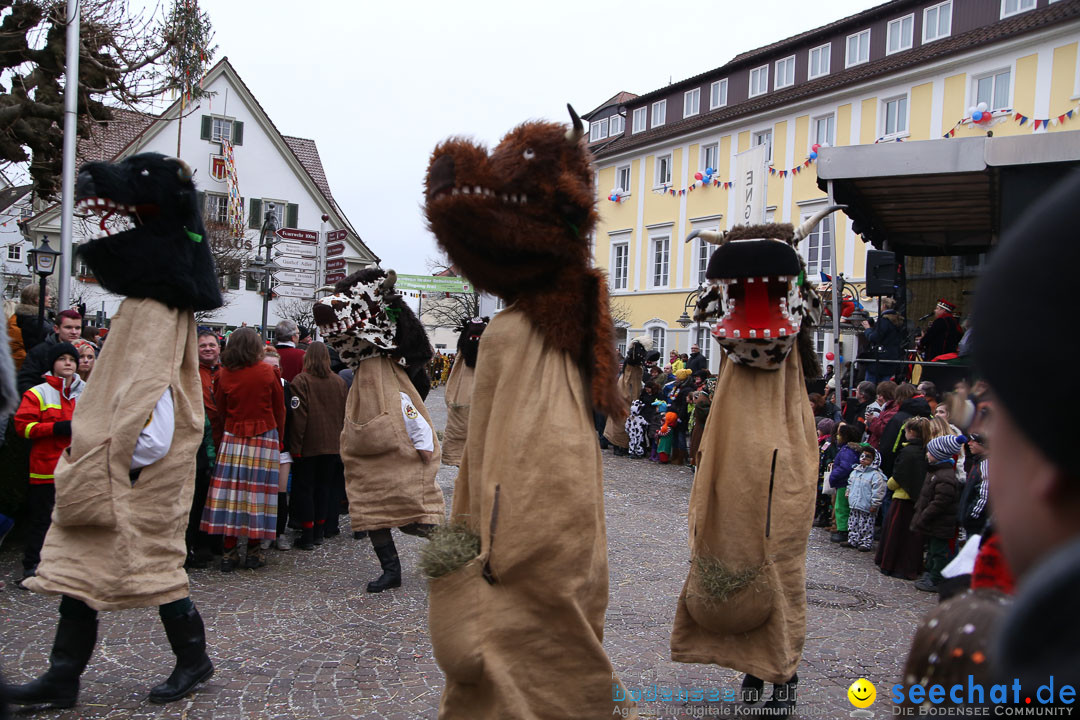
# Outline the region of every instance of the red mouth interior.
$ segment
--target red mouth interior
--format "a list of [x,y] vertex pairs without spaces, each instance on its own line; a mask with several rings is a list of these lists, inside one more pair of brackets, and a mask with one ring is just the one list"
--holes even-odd
[[753,278],[730,279],[726,284],[726,299],[724,303],[724,313],[714,328],[713,333],[717,338],[758,339],[774,339],[794,335],[799,331],[798,323],[788,314],[787,302],[790,279],[785,277]]

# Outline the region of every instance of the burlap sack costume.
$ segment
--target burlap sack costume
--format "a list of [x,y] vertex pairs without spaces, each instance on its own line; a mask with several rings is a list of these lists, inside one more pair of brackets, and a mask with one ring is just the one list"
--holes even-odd
[[608,575],[601,461],[581,371],[569,355],[549,349],[527,319],[512,306],[494,318],[481,340],[466,451],[456,483],[451,520],[466,522],[481,538],[481,555],[460,569],[430,581],[429,626],[435,656],[447,679],[438,717],[445,720],[515,720],[611,717],[616,708],[632,711],[632,703],[613,700],[613,688],[625,695],[602,646],[604,615],[608,598]]
[[475,373],[475,369],[468,366],[463,357],[459,356],[455,362],[446,386],[445,399],[447,410],[447,420],[442,448],[442,460],[444,464],[456,466],[460,464],[465,445]]
[[[114,317],[106,343],[74,411],[71,446],[60,458],[56,471],[56,504],[36,575],[24,584],[38,593],[70,595],[99,611],[162,605],[189,596],[188,577],[183,567],[186,555],[185,535],[194,487],[196,449],[203,438],[204,414],[198,364],[195,320],[190,310],[174,310],[154,300],[127,298]],[[134,485],[130,478],[130,463],[139,434],[165,389],[171,387],[175,411],[175,431],[166,457],[142,469]]]
[[421,460],[408,436],[402,415],[399,391],[410,396],[413,406],[430,425],[430,417],[423,402],[402,366],[385,355],[376,355],[355,364],[353,381],[346,403],[345,425],[341,437],[341,456],[345,467],[346,487],[353,532],[399,527],[412,523],[442,524],[445,512],[444,497],[434,478],[440,466],[441,454],[437,437],[433,438],[434,449],[431,461],[426,463]]
[[[623,370],[618,380],[618,389],[625,406],[629,411],[630,404],[639,397],[642,387],[643,368],[639,365],[626,365]],[[625,420],[617,420],[608,418],[603,435],[610,443],[624,449],[629,447],[629,437],[625,428]]]

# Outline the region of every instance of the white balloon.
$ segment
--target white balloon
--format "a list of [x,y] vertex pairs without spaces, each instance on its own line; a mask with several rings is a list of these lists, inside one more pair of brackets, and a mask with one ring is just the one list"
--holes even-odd
[[979,111],[986,112],[988,108],[988,106],[986,102],[982,102],[978,103],[977,108]]
[[967,113],[969,117],[975,113],[978,108],[974,106],[972,106],[968,108]]

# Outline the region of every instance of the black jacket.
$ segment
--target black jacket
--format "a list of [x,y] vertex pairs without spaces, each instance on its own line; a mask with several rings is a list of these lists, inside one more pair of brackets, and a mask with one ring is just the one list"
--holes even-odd
[[901,449],[895,459],[895,463],[891,476],[895,480],[914,502],[919,499],[928,470],[925,447],[921,442],[910,442]]
[[919,348],[925,359],[931,360],[940,355],[957,352],[959,343],[963,335],[963,331],[955,317],[949,314],[935,319],[920,341]]
[[[903,346],[904,332],[892,322],[887,315],[883,315],[871,328],[864,330],[863,335],[871,346],[864,355],[869,358],[888,360],[903,360]],[[876,363],[869,366],[868,371],[876,375],[893,375],[901,368],[896,364]]]
[[966,480],[961,492],[957,516],[958,523],[964,527],[969,536],[982,533],[985,528],[989,514],[988,503],[981,490],[984,482],[981,465],[983,456],[975,456]]
[[922,396],[917,396],[904,402],[898,411],[887,424],[882,436],[879,448],[882,458],[881,469],[888,476],[892,476],[897,450],[898,440],[903,441],[899,436],[904,424],[912,417],[918,416],[930,418],[933,414],[927,400]]
[[42,375],[52,369],[49,365],[48,359],[50,350],[57,342],[56,334],[51,334],[45,341],[38,344],[31,350],[29,350],[17,375],[17,382],[18,392],[22,394],[42,381]]
[[947,540],[952,539],[956,533],[956,514],[959,501],[959,485],[954,464],[946,462],[942,464],[929,466],[929,472],[920,492],[910,529],[929,537]]
[[686,364],[686,367],[694,372],[708,368],[708,360],[700,352],[690,355]]

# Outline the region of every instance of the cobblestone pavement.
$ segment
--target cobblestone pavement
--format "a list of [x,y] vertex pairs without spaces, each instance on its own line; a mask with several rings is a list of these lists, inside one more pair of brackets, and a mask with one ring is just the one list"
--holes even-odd
[[[216,570],[192,571],[192,595],[206,622],[216,674],[201,691],[165,707],[148,704],[146,692],[170,672],[173,660],[155,609],[103,613],[98,646],[83,679],[79,705],[72,710],[39,712],[41,718],[253,718],[350,718],[408,720],[435,718],[443,682],[427,637],[425,582],[415,570],[420,539],[395,534],[404,569],[403,588],[375,595],[364,593],[365,583],[379,573],[369,541],[356,541],[345,531],[313,552],[273,552],[267,568],[224,575]],[[692,478],[688,469],[617,458],[604,453],[611,583],[604,644],[627,687],[737,688],[738,675],[721,667],[671,663],[668,646],[676,599],[688,568],[686,512]],[[800,678],[799,718],[845,718],[852,709],[845,698],[847,685],[862,675],[878,685],[879,698],[887,698],[886,687],[896,682],[918,618],[933,606],[934,598],[913,589],[911,583],[880,575],[869,555],[831,545],[823,529],[813,530],[808,560],[808,631]],[[57,600],[13,588],[19,556],[13,546],[0,553],[0,575],[9,582],[0,596],[0,663],[9,681],[23,682],[44,671],[55,627]],[[643,703],[638,710],[643,718],[708,717],[716,708],[660,701]],[[442,388],[433,391],[428,402],[437,428],[446,423]],[[437,477],[449,499],[457,469],[444,466]],[[887,717],[886,701],[877,702],[877,717]]]

